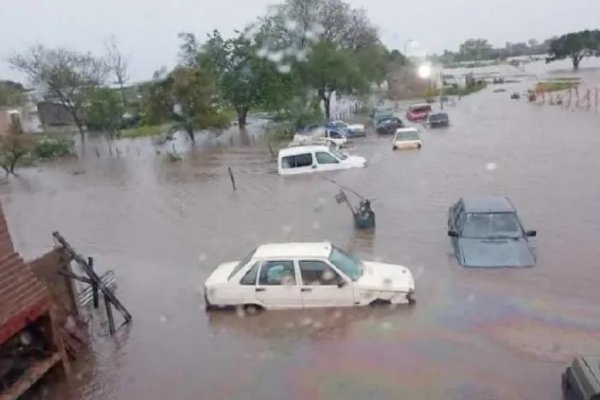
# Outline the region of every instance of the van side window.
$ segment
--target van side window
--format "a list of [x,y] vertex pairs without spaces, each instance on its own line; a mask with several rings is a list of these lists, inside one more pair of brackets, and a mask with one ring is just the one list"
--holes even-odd
[[316,157],[318,164],[334,164],[339,163],[339,162],[335,157],[330,154],[326,152],[316,152]]
[[295,168],[311,166],[313,164],[312,155],[311,153],[302,154],[284,157],[281,160],[282,168]]

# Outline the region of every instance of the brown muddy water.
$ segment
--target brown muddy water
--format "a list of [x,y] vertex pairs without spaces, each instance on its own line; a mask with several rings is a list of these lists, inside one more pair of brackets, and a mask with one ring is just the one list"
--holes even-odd
[[[354,232],[348,210],[334,201],[337,188],[320,175],[284,178],[276,175],[266,145],[252,133],[226,135],[218,140],[233,147],[212,145],[176,163],[168,163],[142,140],[118,143],[121,155],[108,159],[106,145],[90,141],[81,159],[27,170],[0,187],[2,201],[16,246],[30,259],[53,247],[50,231],[59,230],[82,254],[95,256],[98,267],[116,270],[119,296],[133,314],[134,322],[111,340],[99,314],[92,325],[97,337],[89,360],[81,363],[70,387],[63,383],[51,384],[38,393],[46,399],[359,399],[560,399],[560,374],[576,353],[600,353],[600,211],[600,113],[564,110],[509,100],[511,85],[506,93],[494,94],[491,87],[448,108],[452,122],[450,129],[423,132],[425,143],[422,151],[392,152],[389,137],[356,139],[352,152],[368,157],[368,168],[324,175],[377,200],[373,204],[378,220],[375,234]],[[416,277],[418,303],[413,307],[267,312],[252,317],[229,313],[204,313],[202,283],[217,262],[238,259],[257,244],[272,241],[330,240],[363,257],[407,265]],[[532,269],[491,271],[460,268],[452,254],[445,227],[448,206],[460,197],[475,195],[509,195],[528,229],[537,229],[536,248],[539,263]],[[239,190],[232,192],[226,169],[232,166]]]

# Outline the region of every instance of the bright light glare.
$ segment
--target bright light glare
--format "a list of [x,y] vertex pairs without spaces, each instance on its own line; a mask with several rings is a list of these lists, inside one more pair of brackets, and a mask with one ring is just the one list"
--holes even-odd
[[425,79],[430,77],[432,72],[431,66],[426,64],[422,65],[418,68],[418,74],[420,78]]

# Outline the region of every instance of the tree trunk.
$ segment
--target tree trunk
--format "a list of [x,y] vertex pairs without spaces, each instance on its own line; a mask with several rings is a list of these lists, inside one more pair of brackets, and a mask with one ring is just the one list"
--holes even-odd
[[192,142],[195,142],[194,129],[190,127],[186,127],[185,130]]
[[122,99],[122,103],[125,108],[127,107],[127,103],[125,93],[124,85],[122,81],[119,81],[120,91],[120,92]]
[[75,123],[80,133],[82,142],[86,141],[85,140],[85,134],[83,121],[81,121],[81,120],[77,114],[76,110],[74,110],[70,109],[69,111],[72,116]]
[[324,104],[325,115],[327,120],[330,120],[330,103],[332,91],[328,94],[323,93],[325,92],[320,92],[321,98],[323,100]]
[[245,127],[247,123],[247,114],[249,110],[249,107],[238,107],[236,109],[239,127]]

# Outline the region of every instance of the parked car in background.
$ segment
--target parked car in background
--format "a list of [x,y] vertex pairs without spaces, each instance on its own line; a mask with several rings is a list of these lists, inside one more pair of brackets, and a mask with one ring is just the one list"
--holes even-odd
[[328,128],[322,125],[318,125],[310,130],[305,129],[295,134],[292,141],[292,145],[305,144],[334,144],[339,147],[344,147],[349,142],[344,132],[336,128]]
[[392,146],[393,150],[402,149],[420,149],[423,144],[422,139],[417,128],[411,127],[407,128],[402,128],[398,129],[394,135],[392,142]]
[[332,121],[326,124],[326,128],[327,127],[343,130],[346,135],[346,137],[351,138],[358,137],[362,137],[366,136],[366,127],[362,124],[350,124],[340,120],[335,120],[337,121]]
[[386,134],[393,135],[399,129],[404,127],[402,120],[396,117],[388,117],[388,118],[381,120],[376,127],[376,132],[379,134]]
[[534,266],[536,259],[534,253],[529,244],[529,238],[537,235],[536,231],[525,231],[514,207],[510,200],[505,197],[486,197],[482,198],[463,198],[449,208],[448,223],[448,234],[451,239],[455,254],[460,264],[466,267],[525,267]]
[[431,128],[446,127],[450,126],[449,125],[449,118],[447,113],[441,112],[439,113],[435,113],[429,114],[425,122],[425,124]]
[[407,119],[412,122],[425,120],[432,111],[431,104],[421,103],[423,104],[416,104],[410,105],[407,111],[406,116]]
[[390,304],[405,304],[414,302],[415,283],[410,270],[403,266],[378,262],[362,261],[327,242],[320,243],[276,243],[261,245],[240,261],[227,262],[216,267],[205,282],[205,297],[207,309],[231,306],[264,309],[364,306],[383,302]]
[[366,167],[366,158],[355,155],[348,155],[330,146],[320,145],[301,145],[281,149],[278,154],[278,173],[281,175],[291,175],[345,169]]
[[562,388],[565,400],[600,400],[600,356],[587,356],[585,357],[577,357],[562,375]]
[[377,107],[372,110],[370,116],[370,125],[375,128],[378,124],[381,121],[385,119],[391,118],[395,116],[393,109],[388,107]]

